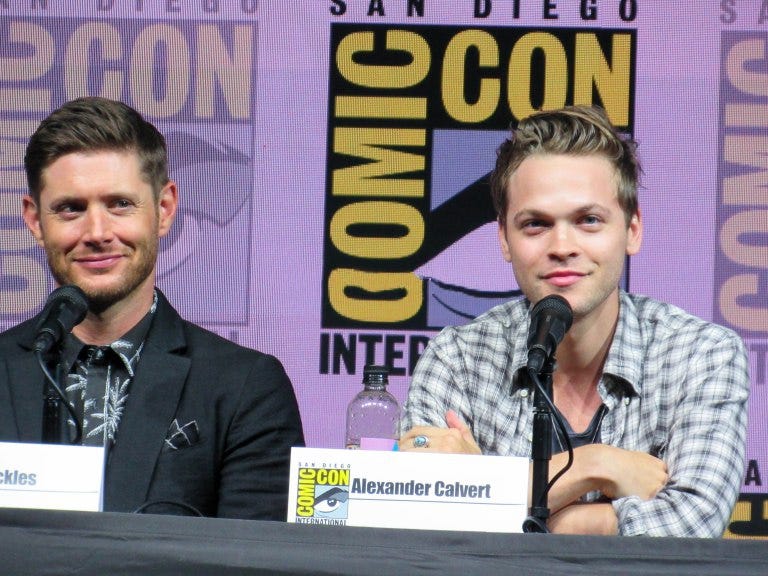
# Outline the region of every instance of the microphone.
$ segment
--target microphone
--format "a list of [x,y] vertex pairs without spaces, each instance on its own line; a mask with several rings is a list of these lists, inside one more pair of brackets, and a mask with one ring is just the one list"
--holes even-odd
[[528,337],[528,354],[527,369],[537,374],[541,372],[544,364],[553,353],[573,323],[573,315],[571,307],[566,299],[557,295],[549,295],[540,300],[533,308],[530,315],[531,319]]
[[77,325],[84,319],[89,306],[87,297],[81,289],[74,285],[65,285],[54,290],[50,295],[45,305],[43,314],[37,328],[37,333],[33,346],[34,351],[40,353],[46,353]]

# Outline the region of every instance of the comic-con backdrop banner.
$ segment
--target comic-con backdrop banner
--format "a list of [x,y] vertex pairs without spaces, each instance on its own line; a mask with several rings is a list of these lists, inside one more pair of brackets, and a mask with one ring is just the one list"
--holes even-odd
[[575,104],[601,104],[618,127],[639,141],[644,173],[640,199],[646,229],[642,251],[626,263],[623,287],[663,300],[739,331],[749,348],[752,385],[747,456],[742,492],[728,534],[768,538],[768,397],[768,53],[768,3],[757,0],[726,0],[686,6],[650,0],[319,0],[306,3],[271,0],[0,0],[0,329],[9,327],[37,312],[54,287],[43,255],[23,225],[19,212],[26,187],[22,161],[26,142],[40,120],[66,100],[89,94],[124,100],[156,124],[168,138],[173,178],[179,184],[182,208],[171,235],[162,242],[158,284],[184,316],[239,343],[273,353],[282,360],[296,388],[309,446],[342,447],[346,404],[359,388],[364,364],[377,362],[391,367],[391,391],[403,402],[414,366],[430,338],[443,326],[462,323],[520,292],[501,254],[486,179],[509,128],[536,110]]

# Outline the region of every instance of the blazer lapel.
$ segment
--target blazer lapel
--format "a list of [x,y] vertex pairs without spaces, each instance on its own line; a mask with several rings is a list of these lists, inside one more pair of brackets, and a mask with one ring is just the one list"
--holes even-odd
[[108,457],[105,475],[104,505],[106,510],[132,511],[145,502],[156,463],[160,453],[170,424],[174,418],[191,362],[188,358],[179,353],[186,345],[181,318],[158,291],[158,305],[153,322],[144,345],[114,445]]

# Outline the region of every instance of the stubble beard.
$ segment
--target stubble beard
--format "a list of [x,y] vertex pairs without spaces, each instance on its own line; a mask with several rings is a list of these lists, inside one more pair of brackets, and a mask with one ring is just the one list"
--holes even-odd
[[96,314],[100,314],[126,298],[141,286],[154,271],[158,253],[159,239],[153,237],[147,242],[136,246],[134,250],[139,255],[139,259],[129,267],[121,282],[117,285],[101,288],[94,288],[78,283],[61,263],[65,256],[46,250],[47,261],[52,274],[57,283],[62,286],[70,284],[78,285],[86,295],[89,301],[89,310]]

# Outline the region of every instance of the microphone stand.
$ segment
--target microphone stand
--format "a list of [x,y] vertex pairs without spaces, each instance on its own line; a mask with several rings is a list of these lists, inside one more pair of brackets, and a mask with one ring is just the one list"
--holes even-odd
[[60,430],[61,426],[60,421],[60,402],[55,392],[48,382],[46,382],[44,396],[43,421],[43,429],[42,442],[46,444],[61,444]]
[[546,523],[550,513],[547,500],[549,486],[549,465],[552,454],[552,413],[550,407],[553,387],[552,382],[552,376],[555,364],[554,357],[550,355],[544,364],[539,374],[528,372],[534,381],[534,415],[531,457],[532,463],[531,501],[528,516],[523,523],[522,530],[526,533],[549,533]]
[[[50,444],[62,444],[66,443],[78,445],[82,437],[82,422],[59,384],[65,380],[64,368],[60,360],[56,360],[55,375],[49,370],[42,352],[36,351],[38,363],[46,378],[43,397],[42,433],[42,442]],[[67,424],[61,409],[62,403],[73,420],[76,428],[75,437],[71,442],[67,440]]]
[[55,378],[53,384],[47,377],[45,382],[44,397],[43,420],[43,433],[42,442],[48,444],[59,444],[63,443],[62,428],[61,399],[56,391],[56,387],[60,385],[62,368],[60,362],[57,362],[55,370]]

